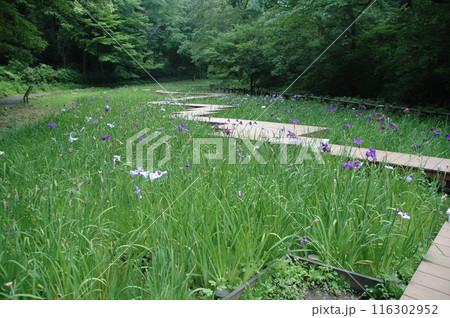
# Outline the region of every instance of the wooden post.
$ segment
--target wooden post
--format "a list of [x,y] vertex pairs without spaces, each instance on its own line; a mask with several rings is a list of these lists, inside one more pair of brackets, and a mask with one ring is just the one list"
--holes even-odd
[[28,104],[29,100],[29,95],[31,91],[33,88],[33,86],[29,86],[29,87],[26,92],[24,96],[23,97],[23,102],[26,104]]
[[389,112],[389,104],[387,103],[385,103],[384,107],[385,105],[385,111],[386,113]]

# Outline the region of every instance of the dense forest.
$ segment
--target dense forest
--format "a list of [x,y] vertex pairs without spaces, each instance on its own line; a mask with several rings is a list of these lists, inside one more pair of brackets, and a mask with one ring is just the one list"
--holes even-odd
[[[19,82],[30,84],[42,82],[58,82],[90,84],[125,83],[140,80],[150,80],[149,73],[156,78],[187,78],[194,79],[210,77],[239,79],[247,88],[271,88],[283,90],[307,70],[292,86],[291,91],[334,96],[347,96],[376,99],[403,104],[449,106],[450,86],[450,0],[116,0],[0,0],[0,82],[4,84]],[[311,68],[307,68],[346,28],[348,29]]]

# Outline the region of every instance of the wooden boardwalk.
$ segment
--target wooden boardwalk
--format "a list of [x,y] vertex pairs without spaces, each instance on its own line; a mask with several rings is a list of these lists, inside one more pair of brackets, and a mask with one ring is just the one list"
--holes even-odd
[[[179,117],[189,120],[202,121],[221,125],[221,129],[230,129],[229,137],[268,141],[272,143],[285,144],[299,144],[319,147],[321,142],[329,142],[316,136],[322,132],[328,129],[324,127],[310,126],[294,124],[258,121],[211,117],[211,115],[233,106],[227,105],[201,104],[188,104],[178,99],[172,101],[171,105],[191,106],[189,108],[173,114],[174,117]],[[426,257],[419,266],[400,300],[450,300],[450,222],[445,222],[427,253]],[[450,180],[450,159],[377,150],[377,161],[388,165],[421,169],[434,177],[438,177],[445,180]],[[363,160],[367,159],[366,152],[370,149],[364,148],[329,144],[330,154],[337,156],[343,156]],[[196,98],[205,98],[214,96],[206,94]],[[286,136],[290,132],[296,135],[292,137]],[[165,102],[150,102],[157,104]]]
[[[190,107],[182,111],[174,113],[173,116],[180,117],[189,120],[203,121],[211,123],[220,124],[222,129],[229,129],[231,133],[229,137],[250,139],[251,140],[264,140],[272,143],[289,144],[318,145],[322,142],[327,142],[329,141],[315,136],[329,129],[325,127],[309,126],[290,123],[285,123],[245,120],[227,118],[211,117],[211,115],[216,114],[223,110],[234,106],[228,105],[204,104],[182,102],[186,100],[221,96],[221,94],[202,94],[202,95],[179,98],[171,101],[170,105]],[[387,165],[420,169],[424,169],[426,173],[433,177],[438,177],[444,180],[450,180],[450,159],[394,152],[389,151],[377,150],[377,162],[383,163]],[[363,160],[367,159],[366,152],[370,149],[366,148],[329,144],[330,152],[333,155],[350,157],[356,159]],[[169,101],[155,101],[148,104],[167,104]],[[294,133],[295,137],[286,137],[288,132]]]
[[445,222],[445,223],[435,239],[427,254],[429,257],[424,258],[424,259],[416,271],[408,286],[402,295],[401,300],[450,300],[450,222]]

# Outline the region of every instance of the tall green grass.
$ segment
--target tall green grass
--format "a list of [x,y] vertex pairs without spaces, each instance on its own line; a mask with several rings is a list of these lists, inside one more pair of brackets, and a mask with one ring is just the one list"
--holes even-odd
[[[450,140],[446,135],[450,134],[450,123],[448,117],[428,117],[420,116],[416,113],[391,112],[385,113],[384,108],[370,109],[364,109],[356,107],[338,107],[334,105],[320,103],[316,101],[305,101],[301,99],[285,99],[266,96],[256,97],[246,95],[220,97],[202,101],[216,104],[220,103],[238,106],[230,109],[214,116],[277,122],[291,123],[290,119],[298,119],[301,125],[307,125],[325,127],[330,129],[320,137],[331,139],[330,143],[343,145],[354,146],[354,137],[363,140],[363,147],[371,147],[379,150],[383,150],[425,155],[446,158],[450,157]],[[391,128],[388,124],[394,124],[398,129]],[[377,121],[382,117],[385,121]]]
[[[115,90],[94,90],[40,98],[37,103],[66,109],[50,114],[41,121],[15,128],[3,134],[0,143],[0,183],[1,214],[0,251],[0,297],[4,299],[199,299],[212,298],[213,290],[238,286],[273,260],[288,252],[319,255],[322,262],[379,277],[392,276],[406,283],[442,224],[448,203],[439,192],[435,181],[429,180],[419,171],[393,171],[366,163],[356,171],[344,170],[341,164],[348,159],[323,155],[324,165],[312,159],[297,165],[280,164],[280,146],[264,143],[258,151],[268,164],[260,165],[254,159],[245,165],[234,151],[228,154],[230,139],[223,139],[224,159],[207,161],[204,157],[199,165],[193,163],[193,138],[216,137],[214,128],[204,123],[185,122],[188,131],[177,131],[182,119],[171,119],[169,114],[184,107],[171,105],[150,107],[144,102],[168,97],[142,91],[142,87],[128,87]],[[126,140],[145,127],[169,135],[173,158],[160,170],[168,170],[168,175],[151,182],[141,176],[132,178],[129,171],[138,167],[125,165]],[[289,163],[293,162],[303,149],[293,145],[288,147]],[[239,139],[236,144],[245,158],[250,152]],[[409,220],[397,215],[395,208],[410,214]],[[228,164],[229,155],[236,155],[236,164]],[[155,156],[162,159],[165,149],[161,147]],[[301,237],[308,236],[309,244],[301,245]],[[112,162],[115,155],[121,156],[121,161]],[[54,129],[48,126],[49,121],[58,125]],[[69,143],[70,132],[77,139]],[[412,176],[413,182],[406,182],[405,176]],[[138,186],[142,199],[133,190]],[[112,137],[102,141],[102,134]],[[99,121],[95,124],[87,116]]]

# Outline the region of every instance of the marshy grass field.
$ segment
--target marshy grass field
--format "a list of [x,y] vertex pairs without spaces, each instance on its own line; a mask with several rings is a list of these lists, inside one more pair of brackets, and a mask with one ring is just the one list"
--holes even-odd
[[[422,171],[365,162],[357,169],[349,169],[342,165],[351,158],[335,157],[323,152],[323,163],[312,158],[299,164],[293,164],[303,148],[299,145],[289,145],[287,164],[280,164],[280,145],[264,143],[257,149],[267,164],[257,163],[242,140],[237,140],[237,151],[229,153],[231,139],[223,138],[223,159],[207,160],[204,156],[199,165],[193,162],[193,141],[197,138],[218,138],[217,129],[210,124],[169,117],[171,113],[185,109],[168,102],[164,105],[149,105],[148,101],[165,100],[171,96],[149,92],[144,89],[162,89],[154,85],[109,89],[88,89],[31,99],[34,107],[46,110],[45,115],[36,120],[2,129],[0,135],[0,299],[214,299],[215,290],[232,290],[285,254],[290,253],[305,257],[315,253],[321,262],[385,280],[396,285],[394,293],[399,297],[446,218],[449,201],[440,189],[438,180],[428,178]],[[275,99],[271,96],[228,95],[195,101],[199,103],[230,104],[238,106],[216,115],[221,117],[286,122],[296,119],[300,124],[328,127],[329,131],[322,136],[334,144],[355,146],[355,138],[363,141],[363,147],[449,158],[450,126],[447,118],[429,117],[419,118],[413,113],[383,113],[383,109],[344,109],[311,101]],[[145,128],[171,138],[155,152],[156,159],[162,159],[170,145],[171,158],[165,165],[153,171],[139,170],[135,163],[127,165],[127,140]],[[182,82],[163,85],[168,90],[180,90],[190,95],[209,91],[204,82]],[[202,153],[214,152],[214,147],[204,147]],[[236,164],[230,164],[229,157],[235,157]]]

